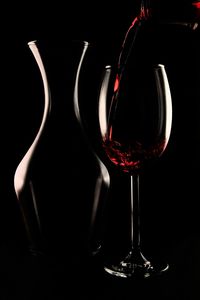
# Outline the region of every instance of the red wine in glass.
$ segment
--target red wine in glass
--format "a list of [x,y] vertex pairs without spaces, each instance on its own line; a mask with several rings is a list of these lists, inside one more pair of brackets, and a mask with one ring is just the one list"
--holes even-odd
[[140,236],[140,214],[139,183],[140,171],[144,167],[144,163],[154,159],[158,159],[164,152],[167,146],[171,132],[172,120],[172,103],[169,83],[164,65],[160,64],[153,65],[142,63],[136,64],[133,68],[124,68],[123,75],[119,78],[117,73],[109,66],[106,67],[101,86],[99,97],[98,111],[100,130],[102,141],[102,146],[109,160],[120,170],[130,176],[130,204],[131,227],[130,248],[124,258],[117,263],[106,263],[104,269],[110,274],[121,277],[140,277],[145,278],[162,273],[168,269],[168,264],[164,265],[155,264],[145,257],[141,251]]

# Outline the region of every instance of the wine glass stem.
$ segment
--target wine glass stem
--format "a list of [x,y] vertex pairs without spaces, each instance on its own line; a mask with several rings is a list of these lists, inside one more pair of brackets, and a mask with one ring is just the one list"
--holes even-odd
[[131,245],[132,249],[139,249],[140,245],[140,216],[139,197],[139,176],[138,174],[135,174],[131,175]]

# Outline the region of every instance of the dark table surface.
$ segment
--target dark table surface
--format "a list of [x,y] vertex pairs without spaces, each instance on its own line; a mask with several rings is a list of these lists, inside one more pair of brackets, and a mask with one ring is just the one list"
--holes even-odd
[[199,272],[200,262],[199,258],[200,242],[199,238],[194,237],[175,248],[168,249],[168,261],[170,266],[168,271],[154,278],[142,279],[129,278],[129,279],[112,277],[103,270],[102,258],[96,258],[81,254],[68,253],[59,255],[34,256],[18,251],[14,248],[6,247],[6,245],[1,247],[1,253],[0,262],[1,266],[0,273],[1,278],[0,291],[1,299],[25,299],[29,300],[36,299],[109,299],[129,299],[133,298],[138,299],[190,299],[192,300],[199,299],[199,285],[200,281]]

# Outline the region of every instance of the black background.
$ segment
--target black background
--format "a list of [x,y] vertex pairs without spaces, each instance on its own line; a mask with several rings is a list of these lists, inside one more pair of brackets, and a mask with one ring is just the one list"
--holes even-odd
[[[80,3],[60,2],[43,3],[38,1],[24,4],[8,3],[1,8],[1,15],[6,17],[1,23],[1,171],[0,198],[1,202],[0,217],[1,255],[0,270],[1,278],[0,291],[1,299],[96,299],[122,299],[154,297],[154,299],[198,299],[199,269],[200,265],[199,256],[200,245],[199,230],[199,171],[200,123],[199,119],[200,105],[200,94],[199,29],[192,33],[186,30],[180,32],[173,29],[164,28],[155,35],[147,35],[146,43],[141,53],[146,57],[147,52],[166,66],[172,91],[174,119],[171,138],[166,152],[155,165],[147,167],[141,179],[142,243],[147,252],[153,257],[165,260],[171,265],[169,271],[162,277],[143,282],[111,278],[102,272],[101,258],[96,261],[91,255],[89,238],[91,213],[95,180],[98,173],[96,163],[83,138],[73,111],[73,85],[80,51],[74,51],[74,40],[88,40],[93,47],[91,51],[94,55],[87,81],[84,77],[84,96],[87,102],[87,108],[92,107],[102,66],[114,63],[125,33],[138,9],[138,1],[124,1],[118,4],[113,1],[92,2],[88,0]],[[25,230],[14,189],[13,181],[15,169],[27,150],[35,135],[40,121],[43,101],[38,70],[27,43],[32,40],[38,40],[44,60],[52,94],[52,112],[50,121],[32,166],[32,179],[35,187],[48,255],[41,258],[30,256],[27,251],[28,245]],[[118,174],[111,168],[112,183],[107,204],[107,213],[103,221],[106,230],[103,239],[107,255],[116,251],[116,255],[123,251],[128,239],[127,227],[129,182],[126,176]],[[175,2],[174,11],[181,11],[183,19],[187,16],[188,9],[180,10],[179,1]],[[89,133],[93,124],[89,124]]]

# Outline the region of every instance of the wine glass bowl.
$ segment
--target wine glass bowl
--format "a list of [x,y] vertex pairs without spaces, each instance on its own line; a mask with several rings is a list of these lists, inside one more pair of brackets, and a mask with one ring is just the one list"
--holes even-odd
[[[168,143],[171,129],[172,117],[171,96],[164,66],[160,64],[154,67],[155,83],[153,87],[146,88],[142,91],[142,86],[139,86],[137,81],[137,87],[133,88],[135,93],[134,98],[130,99],[130,91],[126,91],[127,96],[121,95],[121,83],[118,78],[115,80],[113,96],[109,108],[109,113],[106,112],[106,104],[105,94],[108,87],[108,78],[111,74],[111,67],[107,66],[104,80],[100,97],[99,108],[99,112],[100,128],[102,137],[103,147],[110,160],[124,172],[132,173],[139,170],[142,164],[147,160],[161,156],[165,149]],[[144,83],[145,79],[144,76],[140,79]],[[157,88],[157,96],[150,93],[155,93]],[[137,72],[138,80],[140,80]]]
[[131,277],[133,276],[146,278],[160,273],[168,269],[168,265],[163,266],[154,264],[145,258],[141,250],[140,237],[140,210],[139,185],[140,171],[143,170],[145,163],[159,158],[164,153],[169,141],[172,123],[172,102],[169,84],[164,64],[155,64],[137,63],[133,66],[127,65],[120,74],[110,66],[106,66],[101,85],[99,96],[98,111],[99,125],[102,141],[102,147],[108,159],[114,164],[117,169],[130,176],[131,184],[131,203],[130,207],[131,217],[130,242],[130,248],[127,255],[117,264],[107,263],[104,268],[107,273],[121,277]]

